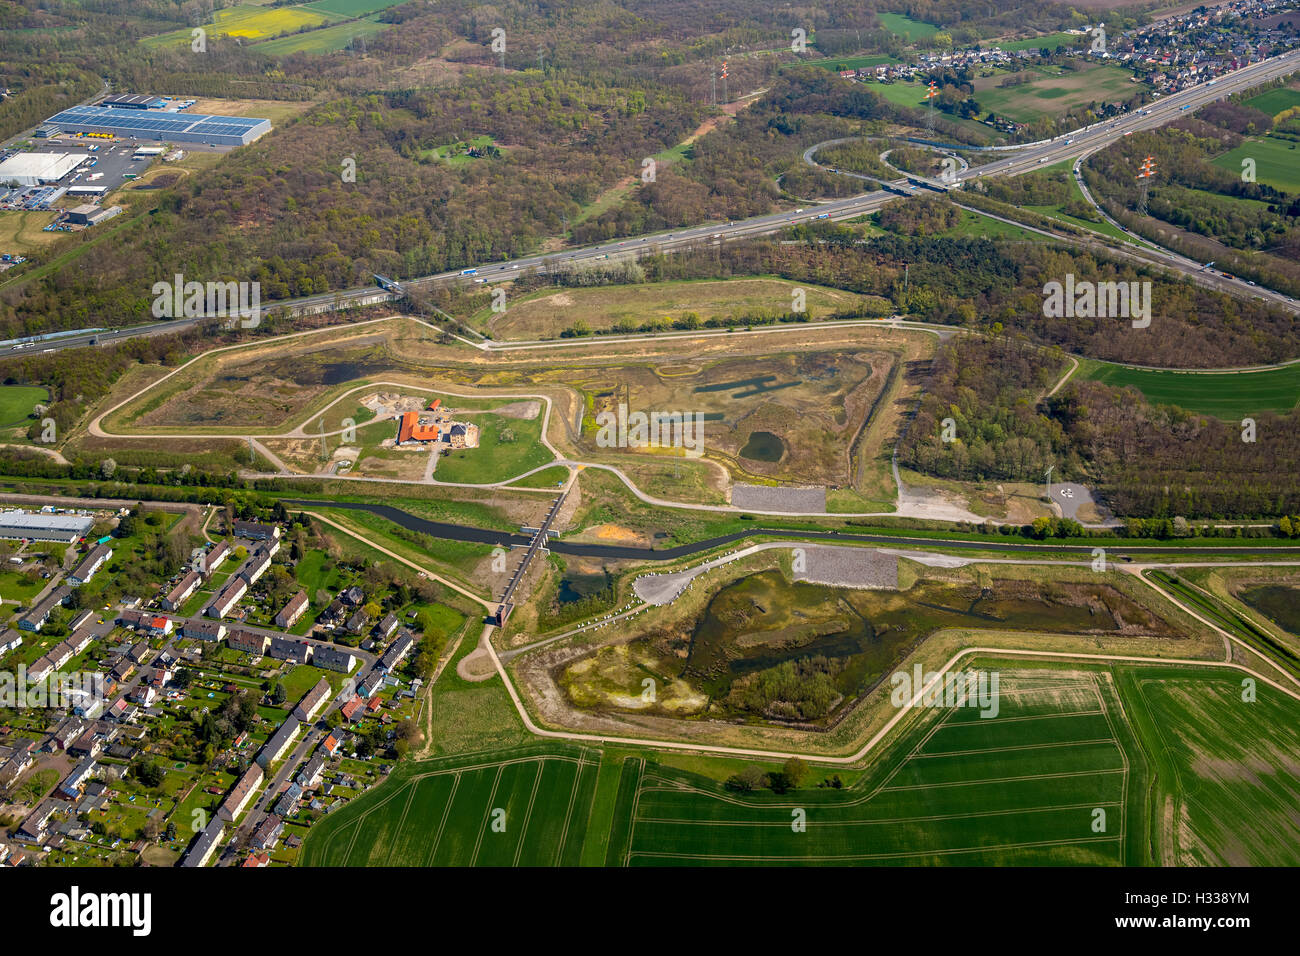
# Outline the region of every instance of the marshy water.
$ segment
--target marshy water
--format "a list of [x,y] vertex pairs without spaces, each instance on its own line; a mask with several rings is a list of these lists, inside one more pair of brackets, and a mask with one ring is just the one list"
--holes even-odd
[[754,431],[749,434],[746,444],[740,450],[740,456],[751,460],[765,462],[779,462],[785,453],[785,445],[781,438],[772,432],[764,431]]
[[905,591],[857,590],[790,581],[777,569],[742,577],[718,591],[687,630],[637,639],[633,647],[662,661],[662,675],[685,682],[707,695],[711,711],[720,715],[817,722],[827,719],[895,669],[917,641],[943,628],[978,628],[1069,633],[1144,632],[1159,637],[1175,636],[1169,625],[1108,584],[994,579],[987,585],[922,580]]

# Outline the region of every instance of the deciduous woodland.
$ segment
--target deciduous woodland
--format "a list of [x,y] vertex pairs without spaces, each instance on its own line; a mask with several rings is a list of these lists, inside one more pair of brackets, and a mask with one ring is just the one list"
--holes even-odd
[[[1253,441],[1244,441],[1242,425],[1167,405],[1152,405],[1134,388],[1116,388],[1094,381],[1071,381],[1049,398],[1045,395],[1067,367],[1061,357],[1004,337],[970,337],[953,340],[938,349],[919,409],[899,447],[900,460],[920,471],[955,480],[1039,481],[1050,464],[1059,478],[1086,482],[1118,514],[1142,518],[1231,518],[1290,513],[1300,509],[1300,491],[1294,478],[1300,465],[1300,414],[1259,414]],[[943,441],[942,422],[952,418],[956,440]]]

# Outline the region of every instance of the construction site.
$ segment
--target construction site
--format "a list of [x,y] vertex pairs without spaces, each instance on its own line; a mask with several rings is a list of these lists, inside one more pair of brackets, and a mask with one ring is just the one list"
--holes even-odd
[[396,418],[399,424],[395,443],[396,447],[421,447],[440,442],[451,449],[477,448],[479,443],[479,426],[475,424],[453,421],[451,410],[442,404],[441,399],[434,399],[423,411],[411,409],[403,412]]

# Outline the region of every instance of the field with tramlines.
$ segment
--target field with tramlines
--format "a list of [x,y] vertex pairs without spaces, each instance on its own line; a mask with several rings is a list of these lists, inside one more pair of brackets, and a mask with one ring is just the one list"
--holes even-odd
[[560,746],[541,751],[531,748],[476,757],[422,761],[401,767],[385,785],[369,793],[319,824],[304,849],[303,864],[325,866],[530,866],[577,865],[593,797],[599,753],[580,748]]
[[719,782],[746,765],[738,760],[657,755],[650,749],[602,752],[563,744],[537,745],[489,754],[416,762],[395,771],[392,779],[316,825],[303,851],[305,865],[674,865],[1300,865],[1300,831],[1293,803],[1300,781],[1293,754],[1300,751],[1300,701],[1238,670],[1161,665],[1032,666],[1019,661],[996,668],[1000,683],[997,716],[985,719],[975,707],[920,708],[859,775],[844,769],[849,786],[830,787],[836,768],[813,764],[799,790],[734,792]]
[[[891,756],[847,790],[819,788],[782,796],[733,793],[688,774],[629,759],[624,766],[622,802],[632,792],[632,826],[611,842],[607,863],[638,865],[735,865],[769,863],[957,865],[998,864],[1121,864],[1135,861],[1143,838],[1142,799],[1147,787],[1145,764],[1130,757],[1131,737],[1110,679],[1104,671],[1002,671],[1000,713],[988,720],[972,708],[929,709],[891,750]],[[798,833],[792,825],[799,810],[806,814],[807,830]],[[1094,830],[1095,810],[1105,812],[1104,829]]]

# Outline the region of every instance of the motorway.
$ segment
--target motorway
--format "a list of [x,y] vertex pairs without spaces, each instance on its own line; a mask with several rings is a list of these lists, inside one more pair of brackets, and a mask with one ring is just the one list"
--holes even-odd
[[[469,282],[492,283],[516,278],[520,274],[677,251],[709,244],[771,235],[791,225],[820,219],[845,220],[874,212],[903,196],[886,190],[875,190],[858,195],[737,221],[710,224],[476,266],[474,275],[455,270],[401,282],[404,288],[420,291]],[[1252,64],[1219,78],[1164,97],[1143,109],[1038,143],[1028,144],[991,163],[969,168],[957,174],[951,186],[989,176],[1016,175],[1095,151],[1129,133],[1156,128],[1200,106],[1295,71],[1300,64],[1299,50]],[[300,316],[391,301],[398,297],[373,285],[268,304],[267,309],[284,309]],[[1282,294],[1200,269],[1202,265],[1155,249],[1150,255],[1198,282],[1241,295],[1262,298],[1300,314],[1300,305]],[[48,352],[110,342],[117,339],[177,331],[207,320],[201,317],[163,321],[104,332],[88,333],[39,344],[36,350]],[[481,347],[490,351],[495,345],[488,340]]]

